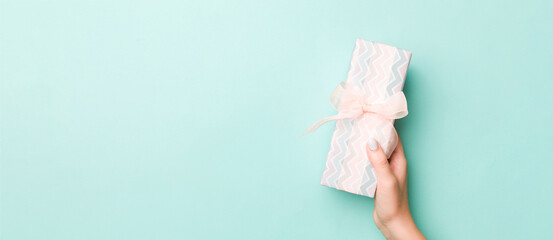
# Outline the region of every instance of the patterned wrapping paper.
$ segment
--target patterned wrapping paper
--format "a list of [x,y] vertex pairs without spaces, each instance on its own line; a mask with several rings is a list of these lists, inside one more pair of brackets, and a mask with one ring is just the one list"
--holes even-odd
[[[375,138],[379,143],[388,157],[389,157],[397,145],[398,139],[397,134],[393,126],[394,120],[384,118],[376,114],[362,114],[360,117],[336,120],[335,128],[332,138],[324,172],[323,172],[321,184],[336,189],[364,196],[374,197],[377,179],[366,153],[366,143],[370,137]],[[361,39],[357,39],[346,81],[354,84],[362,89],[365,93],[366,101],[377,102],[384,102],[393,95],[402,91],[408,66],[411,58],[411,52],[384,44]]]

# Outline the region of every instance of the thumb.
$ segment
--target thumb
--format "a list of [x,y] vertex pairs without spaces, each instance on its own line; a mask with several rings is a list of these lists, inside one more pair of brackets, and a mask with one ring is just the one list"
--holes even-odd
[[374,138],[370,138],[367,145],[367,152],[369,160],[371,164],[374,168],[376,176],[378,181],[378,185],[383,184],[385,185],[394,183],[395,179],[391,168],[387,158],[384,152],[377,142]]

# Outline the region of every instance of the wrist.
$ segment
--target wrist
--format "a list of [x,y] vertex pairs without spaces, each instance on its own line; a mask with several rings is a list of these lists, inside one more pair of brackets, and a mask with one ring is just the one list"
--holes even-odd
[[385,225],[380,228],[381,231],[385,236],[388,240],[400,240],[407,239],[411,240],[426,239],[423,234],[419,230],[410,214],[406,214],[406,215],[392,220]]

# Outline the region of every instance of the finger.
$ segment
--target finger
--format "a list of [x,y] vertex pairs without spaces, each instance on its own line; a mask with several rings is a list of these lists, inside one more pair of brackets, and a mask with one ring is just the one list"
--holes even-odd
[[405,160],[404,151],[403,145],[401,140],[398,135],[398,143],[392,154],[390,158],[390,160],[395,159]]
[[407,164],[406,159],[404,154],[404,150],[401,139],[400,140],[398,136],[398,143],[395,149],[390,158],[390,163],[392,170],[394,174],[400,181],[405,179],[407,174]]
[[378,180],[378,186],[381,186],[382,183],[386,185],[395,183],[395,179],[389,163],[387,158],[385,154],[382,149],[374,138],[370,138],[368,142],[367,147],[367,152],[369,160],[375,171],[376,176]]

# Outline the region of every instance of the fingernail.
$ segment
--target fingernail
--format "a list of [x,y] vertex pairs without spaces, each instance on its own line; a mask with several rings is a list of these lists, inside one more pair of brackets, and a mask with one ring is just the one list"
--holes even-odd
[[369,147],[371,151],[373,151],[377,149],[378,147],[378,145],[375,139],[374,138],[370,138],[368,142]]

